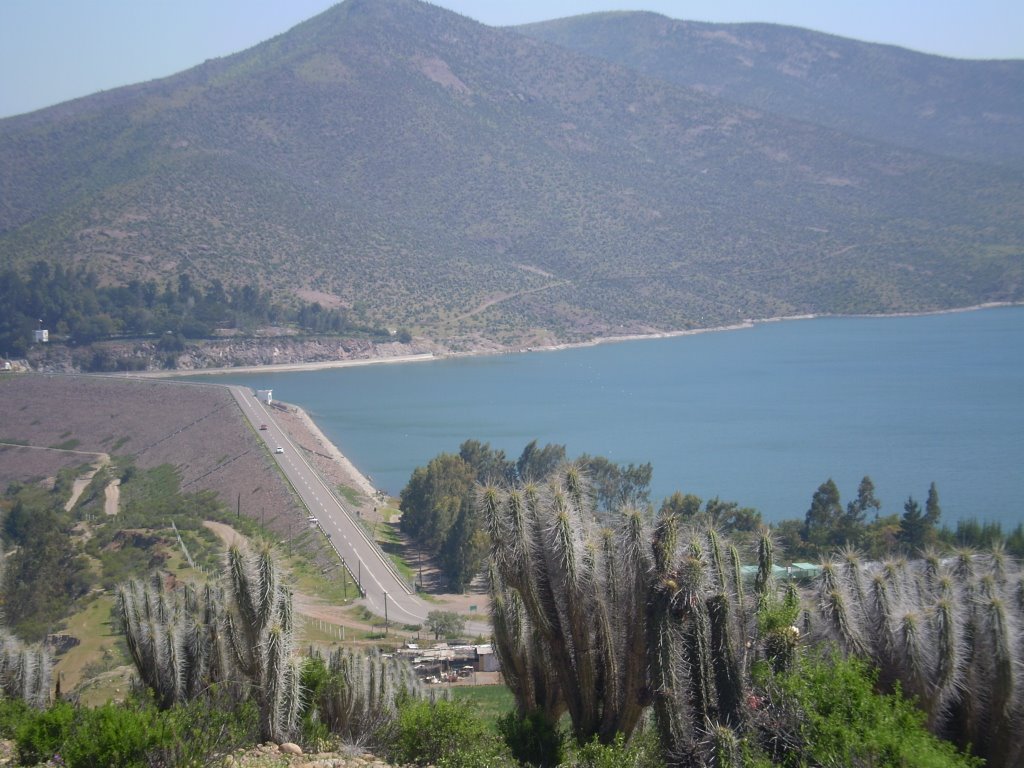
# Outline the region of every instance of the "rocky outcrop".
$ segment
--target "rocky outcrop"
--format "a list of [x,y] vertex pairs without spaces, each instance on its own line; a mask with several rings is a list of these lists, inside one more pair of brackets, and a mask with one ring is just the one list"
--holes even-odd
[[72,347],[60,344],[39,345],[31,350],[26,363],[35,371],[48,373],[157,371],[164,370],[198,371],[215,368],[325,362],[341,360],[380,359],[435,351],[434,346],[425,342],[376,341],[364,338],[294,336],[271,337],[232,337],[187,343],[182,350],[161,349],[159,344],[149,340],[106,341],[83,347]]

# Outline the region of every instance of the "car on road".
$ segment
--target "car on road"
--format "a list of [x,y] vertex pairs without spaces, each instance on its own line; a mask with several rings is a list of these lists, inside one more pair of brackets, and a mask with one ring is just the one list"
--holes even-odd
[[279,446],[274,449],[274,453],[277,454],[282,454],[284,453],[284,449]]
[[264,431],[268,429],[268,425],[264,423],[259,426],[260,431]]

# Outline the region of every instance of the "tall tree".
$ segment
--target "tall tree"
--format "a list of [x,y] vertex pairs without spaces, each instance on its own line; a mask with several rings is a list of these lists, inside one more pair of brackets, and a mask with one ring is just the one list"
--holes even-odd
[[840,520],[836,537],[842,544],[850,546],[860,546],[865,536],[865,524],[868,511],[873,509],[877,518],[881,504],[875,496],[873,482],[869,476],[864,476],[859,484],[856,498],[847,504],[846,511]]
[[489,443],[482,443],[477,440],[470,439],[463,442],[459,450],[459,455],[466,463],[472,467],[479,482],[484,484],[492,482],[512,482],[515,477],[515,463],[508,459],[503,450],[492,449]]
[[937,524],[941,516],[941,509],[936,485],[933,481],[930,485],[926,501],[925,510],[925,517],[930,527],[934,528]]
[[911,496],[904,505],[904,512],[900,520],[899,542],[910,550],[919,550],[925,546],[929,526],[926,517],[922,512],[919,503]]
[[532,440],[524,449],[516,463],[516,471],[518,479],[523,482],[541,482],[567,461],[566,447],[561,445],[551,443],[539,448],[537,440]]
[[400,508],[403,514],[400,525],[402,531],[416,539],[419,543],[436,552],[444,545],[464,506],[472,507],[476,473],[459,455],[444,453],[431,460],[426,467],[417,468],[400,495]]
[[830,477],[826,482],[822,483],[813,495],[811,505],[805,516],[805,523],[803,533],[803,539],[819,549],[825,549],[840,543],[836,538],[836,530],[843,514],[839,491],[834,481]]

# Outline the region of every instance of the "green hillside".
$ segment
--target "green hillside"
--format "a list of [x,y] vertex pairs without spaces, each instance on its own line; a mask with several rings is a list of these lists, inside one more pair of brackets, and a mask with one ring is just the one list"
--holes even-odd
[[1024,79],[1024,60],[960,60],[925,54],[893,46],[866,43],[801,29],[769,24],[715,24],[671,19],[652,12],[598,13],[517,27],[522,34],[630,68],[639,73],[770,112],[884,142],[935,154],[1019,169],[1024,167],[1024,101],[1021,96]]
[[[808,122],[797,109],[768,111],[527,37],[512,29],[493,29],[417,0],[349,0],[261,45],[162,80],[118,89],[0,122],[0,265],[23,272],[37,259],[92,267],[102,282],[120,284],[135,279],[177,284],[179,273],[231,287],[254,282],[280,304],[297,297],[345,309],[354,325],[408,329],[443,343],[476,338],[512,344],[540,336],[572,341],[602,335],[720,325],[744,318],[794,314],[925,310],[1023,298],[1024,190],[1018,170],[912,148]],[[841,86],[862,89],[872,82],[871,62],[847,61]],[[878,104],[841,96],[868,116],[892,113],[900,96],[879,92]],[[947,64],[942,58],[918,57],[922,83]]]

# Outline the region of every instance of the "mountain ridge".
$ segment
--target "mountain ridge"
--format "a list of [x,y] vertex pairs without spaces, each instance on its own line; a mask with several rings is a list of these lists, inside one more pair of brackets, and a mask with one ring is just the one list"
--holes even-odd
[[492,28],[415,0],[349,0],[255,47],[166,78],[0,121],[0,265],[22,267],[38,257],[93,265],[106,281],[169,280],[181,271],[230,282],[253,278],[281,293],[325,293],[369,323],[408,326],[435,340],[481,338],[511,345],[541,334],[563,340],[730,324],[738,319],[797,314],[936,309],[1021,299],[1022,184],[1016,171],[900,148],[734,103],[505,29]]

